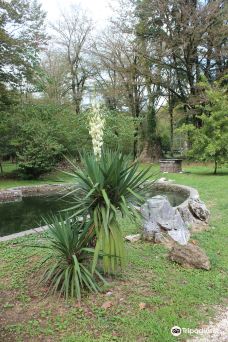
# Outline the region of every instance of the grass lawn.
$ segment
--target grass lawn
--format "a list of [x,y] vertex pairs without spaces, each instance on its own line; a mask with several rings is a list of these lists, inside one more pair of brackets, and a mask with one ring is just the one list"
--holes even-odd
[[[216,177],[210,173],[214,170],[203,166],[186,166],[185,170],[189,173],[164,175],[178,183],[192,186],[198,189],[202,200],[205,201],[211,212],[211,222],[208,230],[197,234],[191,237],[207,252],[213,268],[209,271],[190,269],[185,269],[167,260],[167,251],[163,246],[142,242],[127,245],[128,257],[128,264],[125,270],[114,280],[110,280],[110,287],[99,295],[85,294],[81,306],[72,300],[67,303],[54,296],[47,296],[47,289],[38,285],[39,273],[39,262],[42,252],[38,249],[22,246],[40,239],[39,235],[32,236],[0,244],[0,341],[21,341],[25,342],[36,341],[88,342],[93,341],[107,342],[116,341],[141,342],[145,341],[158,342],[185,341],[188,336],[183,334],[178,337],[173,337],[170,332],[170,328],[175,325],[193,329],[206,322],[213,316],[218,305],[225,306],[228,302],[228,174],[228,168],[223,168]],[[126,234],[139,232],[141,227],[124,220],[122,224]],[[110,307],[105,310],[101,305],[108,301]],[[0,181],[0,187],[7,187],[6,181]],[[107,291],[111,291],[111,295],[107,296]]]
[[69,182],[71,181],[71,177],[58,170],[44,176],[37,180],[28,180],[18,179],[15,175],[16,170],[17,172],[17,168],[16,164],[8,163],[3,163],[3,168],[4,176],[0,178],[0,189],[4,189],[13,187],[22,186],[33,185],[58,183],[61,182]]

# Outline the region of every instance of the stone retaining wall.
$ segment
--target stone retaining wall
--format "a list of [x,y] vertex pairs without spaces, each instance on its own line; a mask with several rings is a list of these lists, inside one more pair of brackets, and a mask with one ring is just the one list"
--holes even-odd
[[22,199],[22,194],[21,190],[14,190],[8,189],[10,190],[1,190],[0,193],[0,202],[8,202],[21,201]]
[[160,170],[161,172],[170,173],[177,173],[182,172],[182,160],[180,159],[166,159],[164,160],[160,160]]
[[24,186],[12,188],[5,190],[0,190],[0,202],[8,202],[21,201],[23,197],[35,196],[39,196],[51,194],[60,194],[72,188],[75,185],[69,184],[43,184],[45,185],[28,186]]

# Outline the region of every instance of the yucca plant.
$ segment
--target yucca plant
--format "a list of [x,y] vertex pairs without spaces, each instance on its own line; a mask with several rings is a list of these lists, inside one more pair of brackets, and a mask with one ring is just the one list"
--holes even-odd
[[103,254],[103,267],[105,272],[115,272],[118,265],[123,266],[125,258],[124,244],[121,227],[118,222],[118,217],[120,212],[124,217],[136,218],[138,214],[135,207],[144,202],[143,193],[144,191],[142,186],[151,176],[150,168],[140,171],[138,163],[132,163],[130,159],[117,151],[103,151],[99,160],[92,154],[86,154],[82,159],[83,168],[80,169],[73,165],[74,171],[71,175],[75,177],[75,181],[77,184],[77,189],[73,189],[70,194],[74,197],[74,204],[68,209],[72,211],[72,217],[76,217],[80,215],[85,218],[89,215],[95,231],[96,237],[96,244],[92,269],[94,273],[97,262],[99,253]]
[[52,223],[46,222],[49,227],[45,241],[45,244],[39,246],[43,248],[47,248],[49,252],[42,262],[42,265],[46,265],[46,268],[40,280],[49,287],[49,291],[53,293],[59,292],[60,295],[64,295],[67,300],[69,296],[76,297],[79,301],[81,298],[81,289],[85,288],[92,292],[96,292],[100,291],[100,287],[96,279],[100,279],[104,284],[106,282],[96,268],[92,275],[91,268],[91,261],[94,251],[95,250],[89,247],[89,243],[94,233],[90,222],[81,222],[77,219],[64,218],[60,216],[53,216],[50,221]]

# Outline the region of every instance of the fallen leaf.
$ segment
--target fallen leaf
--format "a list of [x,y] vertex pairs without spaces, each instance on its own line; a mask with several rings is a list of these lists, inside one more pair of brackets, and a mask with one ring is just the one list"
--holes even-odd
[[113,303],[110,301],[106,301],[106,303],[105,301],[101,307],[106,310],[107,309],[113,306]]
[[146,308],[146,303],[143,303],[143,302],[139,304],[139,309],[142,310]]

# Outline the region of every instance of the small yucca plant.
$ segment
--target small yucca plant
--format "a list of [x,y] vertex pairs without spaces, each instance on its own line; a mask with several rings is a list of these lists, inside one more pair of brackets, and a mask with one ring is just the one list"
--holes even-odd
[[72,190],[71,195],[74,194],[74,204],[69,210],[73,211],[72,218],[81,215],[85,218],[89,215],[91,221],[96,235],[96,244],[92,270],[94,271],[96,266],[99,254],[102,253],[103,257],[103,267],[105,272],[115,272],[118,265],[122,266],[124,263],[124,242],[121,228],[118,222],[118,217],[120,212],[124,217],[136,218],[138,215],[135,207],[143,203],[144,199],[142,186],[151,176],[150,168],[140,171],[138,163],[132,163],[130,159],[117,151],[103,151],[99,160],[92,154],[85,155],[82,159],[83,168],[80,169],[75,166],[72,174],[75,178],[77,189]]
[[91,224],[68,218],[64,218],[56,216],[51,218],[51,223],[46,222],[49,228],[47,232],[47,236],[45,240],[45,244],[40,246],[49,250],[48,254],[42,262],[42,265],[46,265],[46,268],[42,276],[41,281],[49,287],[49,291],[53,293],[59,292],[59,295],[63,295],[67,300],[69,296],[76,297],[79,301],[81,298],[81,289],[85,288],[92,292],[96,292],[100,291],[100,287],[97,282],[96,278],[100,279],[104,284],[106,282],[96,268],[92,275],[91,268],[91,261],[94,251],[89,245],[94,233],[93,232]]

